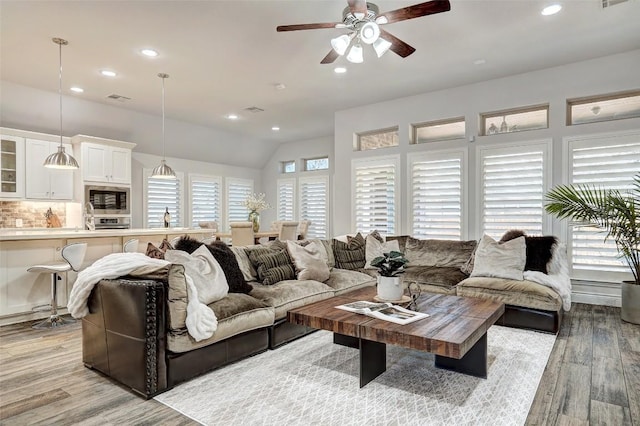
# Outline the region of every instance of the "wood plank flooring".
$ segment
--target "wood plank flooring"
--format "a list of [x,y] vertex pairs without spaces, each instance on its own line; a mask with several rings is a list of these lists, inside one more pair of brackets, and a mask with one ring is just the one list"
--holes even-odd
[[[84,367],[81,360],[81,329],[79,323],[58,330],[48,331],[31,330],[29,323],[0,327],[0,425],[72,425],[128,425],[132,424],[193,425],[197,423],[153,400],[146,401],[96,372]],[[621,322],[619,308],[574,304],[571,312],[566,315],[531,408],[526,425],[640,425],[640,326]]]

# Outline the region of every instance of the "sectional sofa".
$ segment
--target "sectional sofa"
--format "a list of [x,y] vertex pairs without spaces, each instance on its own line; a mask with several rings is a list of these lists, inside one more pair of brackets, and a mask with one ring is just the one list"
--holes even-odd
[[[283,279],[269,284],[259,283],[254,266],[249,260],[252,248],[234,248],[239,267],[252,288],[248,294],[232,293],[209,305],[218,319],[217,329],[212,337],[197,342],[190,336],[185,325],[188,301],[184,266],[172,264],[151,275],[104,280],[95,285],[88,302],[89,312],[82,320],[83,346],[83,362],[87,367],[101,372],[147,398],[167,390],[179,383],[224,365],[268,349],[272,349],[315,330],[286,322],[286,314],[288,310],[367,286],[375,286],[375,271],[363,268],[365,262],[364,239],[353,238],[349,243],[321,241],[326,253],[324,260],[331,268],[328,278],[322,282],[315,280]],[[471,278],[461,270],[469,262],[476,247],[476,242],[423,240],[416,248],[416,240],[409,237],[396,237],[401,248],[411,261],[404,275],[405,283],[420,291],[488,298],[504,302],[507,308],[500,324],[557,332],[561,320],[562,304],[553,292],[535,283],[479,277]],[[269,248],[274,251],[283,250],[281,246]]]

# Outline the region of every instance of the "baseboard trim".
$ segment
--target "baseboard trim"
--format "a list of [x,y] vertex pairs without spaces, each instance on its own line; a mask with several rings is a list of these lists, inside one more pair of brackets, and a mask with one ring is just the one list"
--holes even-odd
[[578,280],[572,280],[572,302],[618,307],[621,307],[621,296],[620,283],[614,283],[590,281]]
[[[0,317],[0,326],[4,326],[25,322],[39,320],[47,318],[51,315],[50,309],[45,311],[22,313],[18,314],[8,315]],[[62,308],[58,307],[58,315],[64,315],[68,314],[67,308]]]

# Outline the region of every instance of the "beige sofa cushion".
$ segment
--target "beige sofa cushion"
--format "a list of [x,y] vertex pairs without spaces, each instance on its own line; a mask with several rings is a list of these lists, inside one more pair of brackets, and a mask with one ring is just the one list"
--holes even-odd
[[474,297],[498,301],[510,305],[550,311],[560,311],[562,307],[562,301],[559,295],[555,291],[548,287],[526,280],[520,281],[500,278],[480,277],[472,277],[464,280],[456,286],[457,296]]
[[[372,286],[376,284],[376,278],[364,273],[352,270],[348,270],[333,268],[330,273],[329,279],[323,283],[335,290],[335,295],[340,295],[347,292],[368,286]],[[366,271],[373,271],[377,277],[377,271],[371,270]]]
[[275,317],[273,308],[262,302],[248,295],[240,293],[229,293],[226,297],[208,305],[214,312],[218,321],[217,329],[211,338],[196,342],[188,333],[186,327],[169,330],[167,338],[167,348],[173,352],[185,352],[206,346],[244,332],[273,325]]
[[408,237],[406,242],[405,251],[405,256],[409,261],[406,267],[413,266],[430,266],[460,268],[469,260],[477,244],[475,240],[468,241],[438,240],[429,239],[423,240]]
[[275,309],[275,319],[278,320],[286,317],[287,311],[298,307],[334,296],[334,290],[330,287],[320,282],[311,280],[284,280],[271,285],[266,285],[252,282],[253,288],[250,295],[262,301]]

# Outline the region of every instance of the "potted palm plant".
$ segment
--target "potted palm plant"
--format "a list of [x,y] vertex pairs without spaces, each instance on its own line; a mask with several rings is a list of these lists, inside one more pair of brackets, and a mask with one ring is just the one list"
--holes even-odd
[[371,262],[371,266],[377,268],[379,275],[377,278],[377,294],[380,299],[391,301],[398,301],[402,299],[404,290],[402,284],[398,275],[404,272],[404,266],[408,261],[401,252],[395,251],[391,251],[375,258]]
[[625,321],[640,325],[640,172],[634,178],[634,185],[632,190],[628,193],[613,189],[607,189],[586,185],[561,185],[554,188],[545,195],[546,201],[545,210],[561,219],[569,219],[588,223],[598,227],[606,232],[605,240],[613,238],[621,256],[629,266],[633,275],[634,281],[623,281],[621,287],[621,318]]

